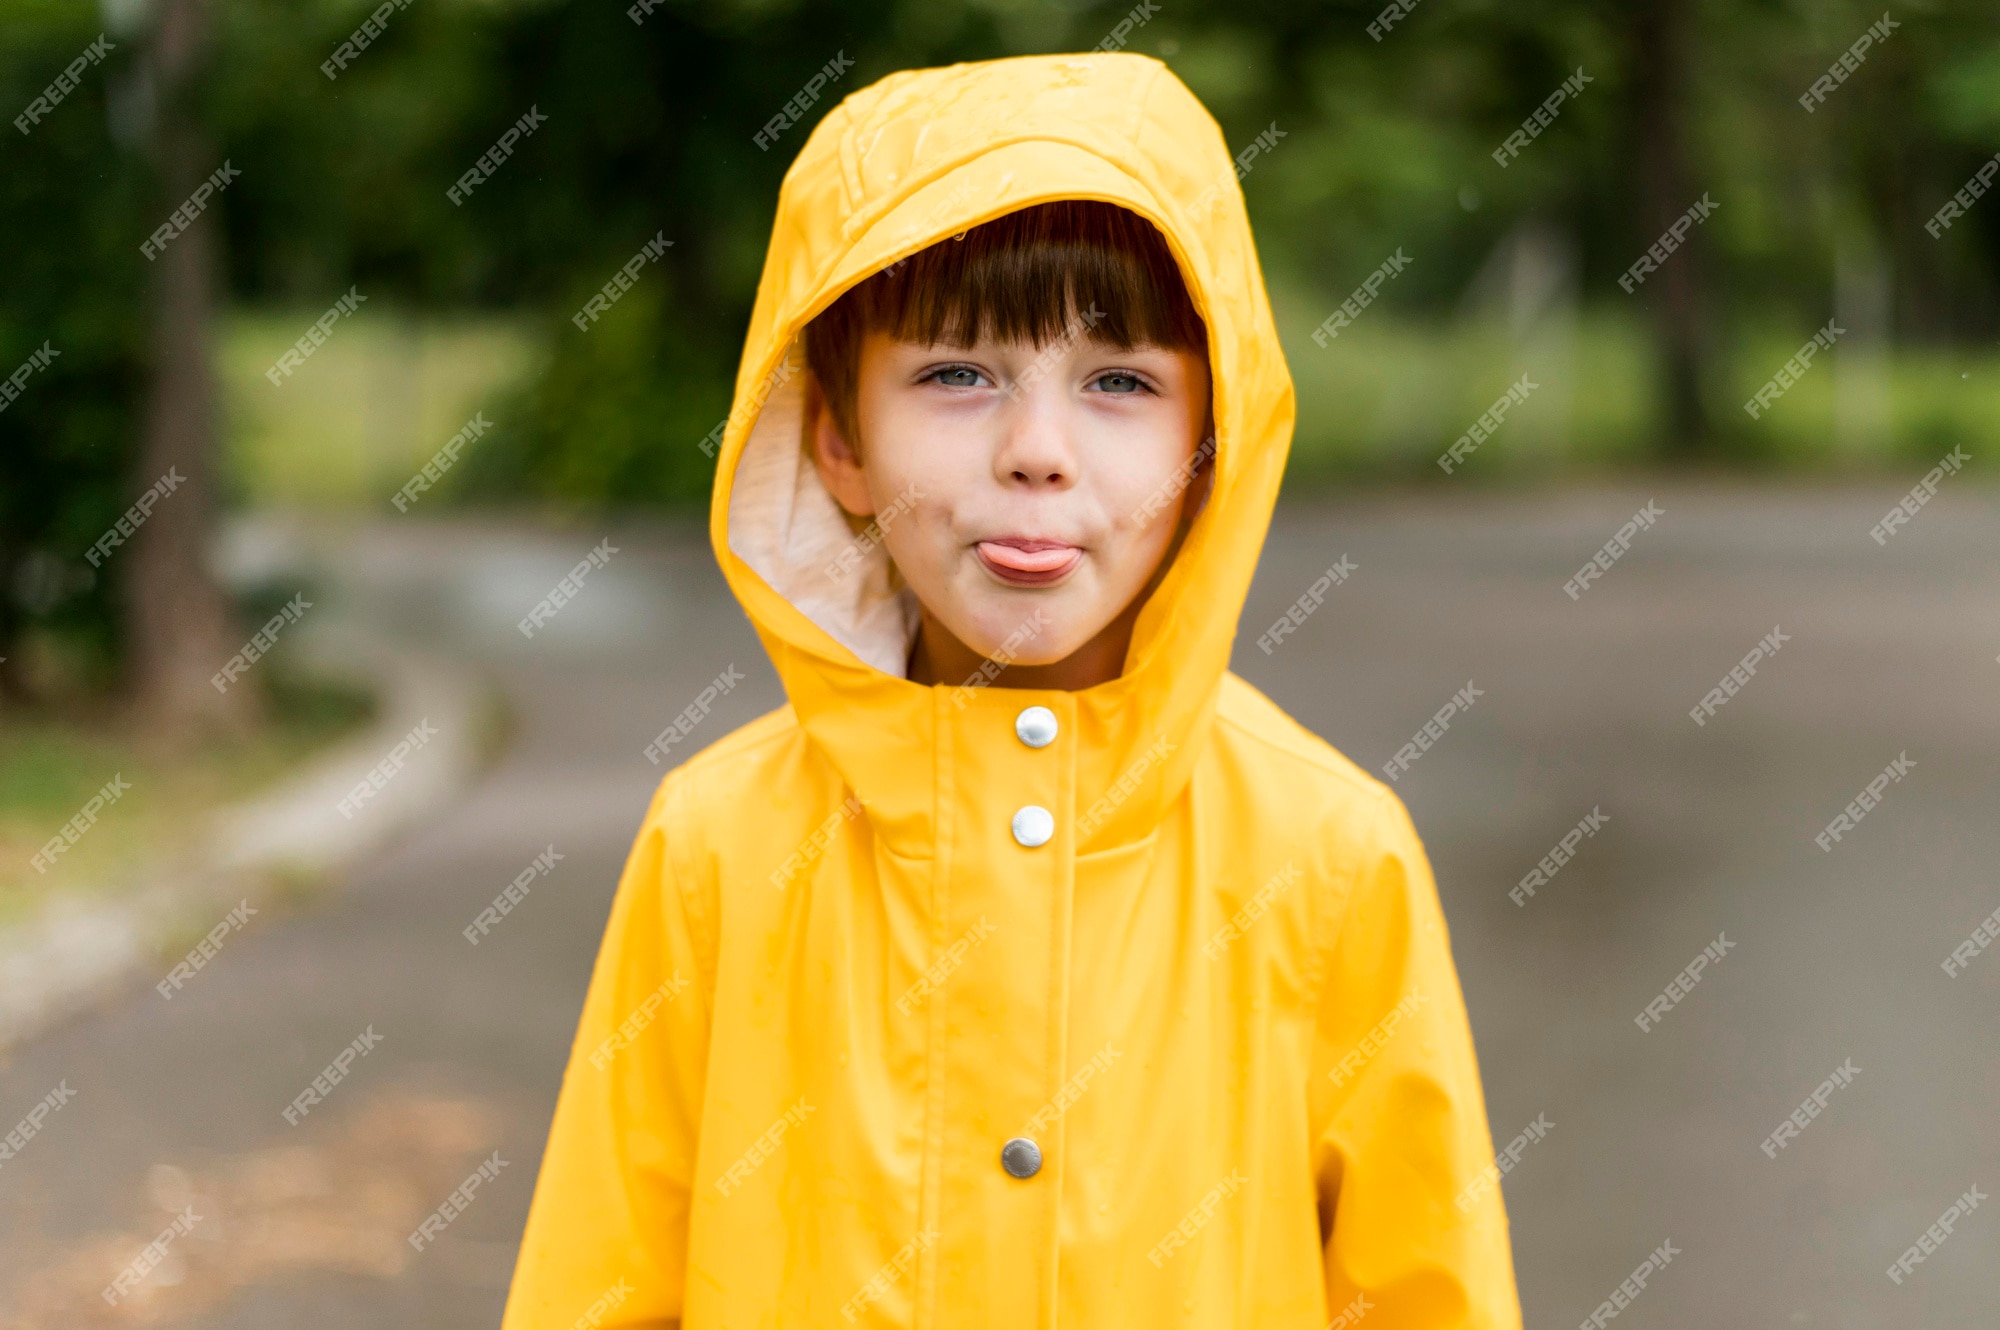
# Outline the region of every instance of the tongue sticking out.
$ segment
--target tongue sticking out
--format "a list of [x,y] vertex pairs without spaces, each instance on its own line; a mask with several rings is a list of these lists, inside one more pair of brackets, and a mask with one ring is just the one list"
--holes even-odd
[[1050,572],[1064,567],[1082,553],[1077,547],[1066,545],[1052,545],[1047,548],[1031,550],[991,541],[981,541],[977,547],[984,557],[999,567],[1021,572]]

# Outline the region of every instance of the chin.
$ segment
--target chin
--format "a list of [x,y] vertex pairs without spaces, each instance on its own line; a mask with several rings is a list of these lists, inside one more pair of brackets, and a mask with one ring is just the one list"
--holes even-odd
[[986,615],[963,631],[953,630],[967,647],[988,659],[1011,666],[1042,666],[1058,663],[1073,654],[1090,640],[1094,632],[1085,632],[1074,614],[1065,612],[1052,600],[1035,599],[1024,605],[1010,605]]

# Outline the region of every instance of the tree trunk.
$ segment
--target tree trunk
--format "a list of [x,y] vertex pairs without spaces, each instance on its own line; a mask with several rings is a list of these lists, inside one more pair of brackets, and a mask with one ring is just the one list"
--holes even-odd
[[[212,196],[205,211],[185,230],[171,238],[153,259],[152,363],[137,493],[172,472],[180,479],[169,495],[159,500],[133,539],[126,597],[132,691],[143,726],[172,736],[246,726],[255,716],[254,692],[242,685],[220,693],[209,680],[240,646],[227,599],[208,569],[207,558],[214,517],[215,393],[211,360],[211,309],[217,202]],[[166,196],[161,217],[176,209],[218,165],[199,123],[192,96],[205,37],[204,0],[159,0],[153,53],[157,92],[155,149]]]
[[[1639,151],[1641,244],[1649,246],[1702,196],[1692,183],[1687,137],[1689,82],[1693,38],[1691,0],[1642,0],[1633,16],[1633,85],[1634,137]],[[1701,230],[1698,224],[1646,284],[1655,314],[1667,411],[1666,454],[1684,458],[1704,451],[1710,438],[1702,394],[1707,299],[1703,281]]]

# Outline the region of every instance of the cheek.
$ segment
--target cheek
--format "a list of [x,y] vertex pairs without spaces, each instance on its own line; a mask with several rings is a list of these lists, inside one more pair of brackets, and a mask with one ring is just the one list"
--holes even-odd
[[893,485],[885,482],[875,518],[880,541],[905,578],[923,594],[940,595],[942,583],[954,575],[960,553],[953,507],[938,476],[904,472],[896,474]]
[[881,526],[883,543],[906,579],[921,586],[927,585],[948,560],[951,543],[948,517],[925,500],[917,500]]
[[1170,537],[1175,518],[1189,486],[1188,463],[1194,448],[1180,433],[1182,424],[1177,413],[1171,421],[1162,420],[1158,431],[1125,440],[1116,464],[1107,472],[1103,492],[1108,510],[1124,538],[1136,547],[1164,547]]
[[877,517],[885,534],[899,533],[902,545],[913,555],[920,547],[948,544],[952,538],[954,512],[959,505],[957,497],[967,493],[966,479],[955,471],[952,461],[935,449],[902,450],[892,457],[884,457],[880,466],[870,463],[869,486]]
[[944,445],[953,438],[952,425],[934,419],[912,404],[891,401],[880,405],[874,419],[863,418],[864,462],[869,491],[879,514],[899,506],[903,509],[948,504],[952,495],[964,493],[978,469],[976,448]]
[[[1153,489],[1131,501],[1119,518],[1125,528],[1126,558],[1120,562],[1126,579],[1136,584],[1152,574],[1172,539],[1180,509],[1179,505],[1184,493],[1175,495],[1170,486]],[[1159,493],[1164,501],[1152,501],[1154,493]]]

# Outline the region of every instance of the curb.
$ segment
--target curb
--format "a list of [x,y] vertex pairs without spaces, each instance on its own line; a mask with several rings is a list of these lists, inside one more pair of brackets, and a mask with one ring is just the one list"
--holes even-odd
[[[337,744],[260,796],[218,809],[198,851],[167,867],[155,879],[113,901],[54,898],[35,919],[0,930],[0,1050],[5,1050],[119,991],[142,971],[167,970],[180,958],[162,954],[178,944],[193,945],[212,929],[228,932],[224,919],[239,902],[254,909],[301,875],[327,875],[348,868],[447,805],[468,787],[482,767],[481,722],[490,693],[465,667],[396,644],[337,617],[300,636],[298,648],[314,673],[357,679],[371,686],[378,699],[378,719],[366,732]],[[348,815],[339,806],[419,725],[427,723],[436,733],[413,751],[376,797]]]

